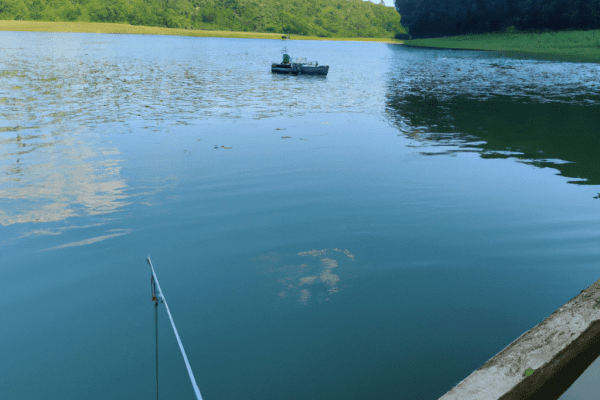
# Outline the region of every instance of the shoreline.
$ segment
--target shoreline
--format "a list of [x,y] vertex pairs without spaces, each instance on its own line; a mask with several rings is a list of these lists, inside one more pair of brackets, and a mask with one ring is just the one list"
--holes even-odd
[[437,38],[408,40],[404,42],[405,46],[417,48],[481,51],[497,51],[509,56],[543,59],[555,61],[580,62],[587,62],[600,63],[600,30],[590,30],[588,31],[555,31],[538,33],[526,32],[494,33]]
[[[163,35],[178,36],[228,38],[294,40],[348,41],[369,42],[395,44],[402,44],[403,41],[391,38],[346,38],[303,36],[278,33],[242,32],[232,31],[200,30],[154,27],[114,23],[74,22],[28,21],[0,20],[0,31],[54,32],[69,33],[90,33],[123,34]],[[283,35],[290,39],[282,39]]]

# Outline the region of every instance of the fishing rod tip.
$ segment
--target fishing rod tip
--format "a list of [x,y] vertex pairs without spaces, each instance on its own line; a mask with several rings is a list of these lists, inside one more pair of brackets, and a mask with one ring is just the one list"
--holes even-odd
[[151,266],[150,256],[148,255],[146,260],[149,265]]

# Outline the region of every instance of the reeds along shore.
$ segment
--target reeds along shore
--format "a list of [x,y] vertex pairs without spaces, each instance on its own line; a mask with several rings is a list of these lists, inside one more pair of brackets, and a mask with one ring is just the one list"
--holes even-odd
[[600,63],[600,30],[590,30],[586,31],[553,31],[536,33],[532,32],[511,32],[460,36],[440,38],[408,40],[404,43],[411,46],[453,49],[499,51],[509,53],[518,53],[563,61],[590,62]]
[[391,38],[340,38],[318,37],[291,35],[280,33],[241,32],[225,31],[195,30],[140,26],[134,26],[127,24],[105,23],[70,22],[23,21],[12,21],[2,20],[0,23],[0,31],[58,32],[91,33],[124,34],[174,35],[181,36],[206,37],[229,38],[268,39],[277,39],[281,40],[284,36],[291,39],[308,40],[362,41],[392,43],[402,43],[402,41]]

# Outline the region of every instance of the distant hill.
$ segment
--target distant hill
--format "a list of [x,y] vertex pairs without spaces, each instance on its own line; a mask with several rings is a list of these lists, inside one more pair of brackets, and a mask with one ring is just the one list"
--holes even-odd
[[158,26],[176,28],[241,31],[250,32],[277,32],[292,34],[327,37],[393,37],[404,32],[398,12],[394,8],[361,0],[146,0],[0,0],[0,20],[72,21],[126,23],[133,25]]

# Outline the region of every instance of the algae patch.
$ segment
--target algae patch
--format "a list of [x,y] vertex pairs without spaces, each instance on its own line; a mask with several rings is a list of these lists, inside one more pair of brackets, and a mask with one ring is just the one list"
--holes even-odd
[[343,290],[348,287],[348,282],[356,277],[355,256],[348,250],[336,249],[318,249],[300,252],[294,255],[283,256],[277,253],[272,253],[259,257],[255,261],[257,271],[272,277],[272,284],[277,287],[273,290],[281,299],[291,299],[305,305],[311,302],[331,301],[330,296]]

